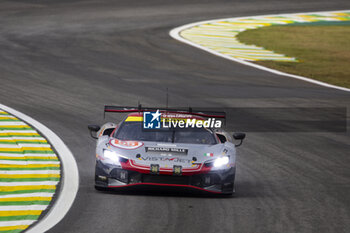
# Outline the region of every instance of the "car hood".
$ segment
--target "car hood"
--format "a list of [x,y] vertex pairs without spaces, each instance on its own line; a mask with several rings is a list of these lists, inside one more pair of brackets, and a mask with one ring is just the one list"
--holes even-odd
[[235,150],[233,144],[229,143],[222,143],[213,145],[199,144],[171,143],[147,142],[143,142],[142,146],[136,149],[123,149],[116,147],[112,146],[108,147],[112,149],[118,154],[129,159],[134,161],[139,164],[143,165],[158,164],[162,167],[171,167],[177,165],[184,167],[191,167],[195,163],[203,163],[214,159],[221,156],[226,155],[235,156]]

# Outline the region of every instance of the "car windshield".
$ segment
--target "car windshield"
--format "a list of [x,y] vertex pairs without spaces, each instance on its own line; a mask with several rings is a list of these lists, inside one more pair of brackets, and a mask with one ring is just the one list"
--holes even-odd
[[194,144],[216,144],[217,142],[214,134],[211,130],[204,128],[171,128],[155,130],[146,130],[142,129],[142,122],[124,122],[116,132],[114,135],[114,137],[120,140],[150,141],[161,142],[185,143]]

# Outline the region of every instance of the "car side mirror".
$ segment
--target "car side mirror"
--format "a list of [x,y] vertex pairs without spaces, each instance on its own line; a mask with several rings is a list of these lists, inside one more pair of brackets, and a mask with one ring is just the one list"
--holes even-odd
[[238,132],[233,134],[233,138],[236,140],[240,140],[240,143],[239,144],[235,144],[236,147],[240,146],[243,142],[243,140],[246,136],[246,134],[244,133]]
[[100,129],[100,126],[96,125],[88,125],[88,128],[90,132],[91,137],[95,139],[99,138],[97,137],[96,134]]

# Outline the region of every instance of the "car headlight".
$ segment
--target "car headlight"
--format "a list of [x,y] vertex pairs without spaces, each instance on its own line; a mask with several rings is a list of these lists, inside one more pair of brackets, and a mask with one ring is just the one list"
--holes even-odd
[[103,156],[108,159],[114,162],[119,163],[119,157],[117,153],[113,151],[107,150],[103,150]]
[[222,156],[224,157],[220,157],[215,160],[213,164],[214,167],[220,167],[228,164],[229,162],[229,157],[227,156]]

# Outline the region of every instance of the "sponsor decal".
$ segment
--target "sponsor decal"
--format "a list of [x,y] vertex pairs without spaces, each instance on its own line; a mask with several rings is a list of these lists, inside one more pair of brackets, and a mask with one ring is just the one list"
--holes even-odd
[[[188,151],[188,149],[181,148],[177,148],[171,147],[173,148],[163,147],[145,147],[146,152],[166,152],[174,154],[178,154],[187,155]],[[167,154],[170,155],[171,157],[171,154]]]
[[212,153],[204,153],[204,156],[209,157],[213,157],[215,155]]
[[140,147],[144,144],[142,142],[136,141],[127,141],[115,139],[111,139],[113,140],[110,140],[110,144],[116,147],[123,149],[135,149]]
[[187,163],[192,163],[192,160],[179,158],[177,157],[171,157],[173,158],[165,157],[158,157],[144,156],[146,157],[141,156],[139,159],[143,161],[153,161],[170,162]]

